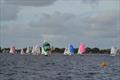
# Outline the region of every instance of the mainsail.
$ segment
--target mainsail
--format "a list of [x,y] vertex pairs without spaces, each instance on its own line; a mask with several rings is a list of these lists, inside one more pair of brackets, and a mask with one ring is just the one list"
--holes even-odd
[[111,48],[111,56],[115,56],[117,53],[117,48],[113,46]]

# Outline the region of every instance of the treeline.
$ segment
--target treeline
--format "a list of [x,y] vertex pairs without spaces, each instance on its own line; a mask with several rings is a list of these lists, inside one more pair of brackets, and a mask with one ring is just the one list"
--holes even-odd
[[[91,48],[87,47],[86,50],[87,51],[84,53],[88,54],[109,54],[110,53],[110,49],[101,49],[94,47],[96,48]],[[53,48],[55,49],[51,52],[56,53],[64,53],[65,48]],[[78,53],[78,48],[75,48],[75,53]]]
[[[101,49],[94,47],[96,48],[92,48],[88,47],[86,48],[86,52],[84,53],[89,54],[109,54],[110,53],[110,49]],[[55,47],[57,48],[52,47],[51,49],[52,53],[64,53],[65,48],[59,48]],[[9,53],[10,49],[11,48],[1,48],[0,46],[0,53]],[[16,49],[16,52],[19,53],[20,53],[21,49]],[[75,48],[75,53],[79,52],[78,51],[78,48]],[[24,52],[28,51],[27,50],[27,48],[23,48]],[[41,51],[41,46],[40,49]]]

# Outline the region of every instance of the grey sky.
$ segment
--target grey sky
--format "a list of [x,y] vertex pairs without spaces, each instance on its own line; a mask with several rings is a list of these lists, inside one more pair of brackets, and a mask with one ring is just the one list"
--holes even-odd
[[29,0],[0,0],[0,13],[1,11],[0,20],[0,45],[4,47],[8,47],[12,45],[17,45],[15,46],[19,48],[22,47],[31,46],[35,44],[43,45],[42,44],[43,40],[47,40],[48,41],[54,46],[61,47],[65,47],[70,43],[71,43],[76,47],[78,47],[80,43],[85,43],[87,46],[92,47],[109,48],[112,46],[120,46],[120,36],[119,38],[120,30],[120,4],[120,0],[33,0],[35,1]]

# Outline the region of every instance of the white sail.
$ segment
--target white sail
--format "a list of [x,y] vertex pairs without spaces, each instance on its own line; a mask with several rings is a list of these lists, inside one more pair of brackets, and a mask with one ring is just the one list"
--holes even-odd
[[32,49],[32,53],[34,56],[35,52],[35,46],[33,46]]
[[115,56],[117,53],[117,48],[115,47],[111,47],[111,56]]
[[30,53],[30,48],[28,46],[27,49],[26,53]]
[[32,53],[32,47],[27,47],[27,49],[26,53],[28,54]]
[[68,49],[69,48],[65,48],[64,55],[70,55],[70,53]]
[[40,53],[40,48],[37,44],[36,46],[33,46],[32,50],[32,54],[35,55],[41,54]]
[[21,53],[22,55],[25,54],[24,50],[22,49],[21,48]]
[[40,54],[40,48],[37,44],[35,47],[35,51],[36,55]]

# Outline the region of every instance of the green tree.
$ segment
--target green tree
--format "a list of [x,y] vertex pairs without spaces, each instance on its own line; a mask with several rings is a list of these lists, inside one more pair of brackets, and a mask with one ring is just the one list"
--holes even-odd
[[100,52],[99,48],[96,48],[96,47],[92,49],[92,53],[99,53]]
[[93,50],[89,47],[87,47],[86,50],[85,54],[86,53],[91,53],[92,51]]

